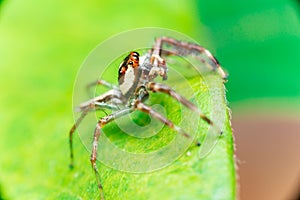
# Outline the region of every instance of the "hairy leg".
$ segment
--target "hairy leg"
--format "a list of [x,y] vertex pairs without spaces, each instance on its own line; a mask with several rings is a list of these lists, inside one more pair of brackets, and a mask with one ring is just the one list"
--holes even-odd
[[87,104],[87,101],[84,105],[84,106],[79,107],[79,111],[81,111],[81,115],[80,116],[72,127],[69,132],[69,139],[70,155],[70,159],[71,161],[69,166],[72,168],[74,167],[74,162],[73,143],[73,137],[74,133],[79,125],[89,112],[94,110],[97,109],[106,109],[115,110],[119,110],[119,107],[115,105],[107,103],[100,101],[89,101]]
[[[226,79],[228,75],[226,74],[220,65],[218,61],[208,50],[201,46],[193,43],[190,43],[177,40],[172,38],[166,37],[161,37],[156,39],[153,49],[152,55],[155,57],[174,55],[185,56],[191,55],[192,56],[199,60],[210,69],[213,70],[218,70],[219,73],[223,79]],[[167,50],[163,49],[163,44],[168,44],[171,48]]]
[[167,94],[175,99],[188,108],[194,112],[196,112],[202,119],[208,123],[208,124],[213,125],[213,122],[206,116],[202,113],[198,107],[188,100],[182,96],[177,93],[169,87],[163,84],[153,82],[149,82],[147,86],[150,91],[157,92],[161,92]]
[[92,167],[95,173],[96,178],[99,190],[100,190],[101,199],[104,199],[103,188],[101,182],[100,175],[96,164],[97,156],[98,143],[100,135],[101,135],[102,129],[105,125],[109,123],[118,118],[128,114],[132,112],[133,110],[132,108],[128,108],[126,109],[117,111],[117,112],[111,114],[104,117],[99,120],[94,131],[93,141],[93,145],[92,150],[91,157],[90,159]]
[[[136,109],[148,114],[156,119],[160,121],[166,125],[170,128],[176,131],[182,135],[187,138],[191,138],[191,136],[179,127],[177,126],[171,121],[163,116],[159,113],[153,110],[151,107],[147,106],[141,102],[140,101],[136,101],[134,105],[134,106]],[[200,142],[196,141],[195,144],[198,146],[200,146]]]

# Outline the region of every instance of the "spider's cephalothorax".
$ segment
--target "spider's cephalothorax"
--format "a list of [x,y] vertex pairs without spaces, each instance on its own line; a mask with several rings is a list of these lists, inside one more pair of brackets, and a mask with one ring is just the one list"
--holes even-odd
[[124,60],[121,64],[119,69],[118,80],[121,93],[123,94],[126,99],[129,99],[135,91],[138,85],[139,81],[138,82],[141,72],[141,71],[139,67],[139,54],[136,52],[131,52]]
[[[188,108],[199,115],[199,117],[212,126],[215,125],[208,117],[204,115],[198,107],[166,85],[154,82],[154,80],[157,76],[161,76],[163,80],[167,80],[167,66],[164,57],[173,55],[176,56],[186,56],[190,55],[196,58],[210,70],[214,71],[218,71],[222,78],[226,79],[226,74],[221,67],[216,59],[209,51],[197,44],[184,42],[172,38],[164,37],[156,39],[152,49],[147,53],[140,57],[138,52],[132,52],[124,59],[119,68],[118,75],[118,80],[119,86],[114,85],[103,80],[98,80],[90,85],[102,85],[110,89],[105,93],[80,104],[79,108],[81,115],[73,126],[70,131],[69,138],[71,163],[70,166],[73,167],[73,149],[72,136],[78,126],[87,114],[91,111],[97,109],[108,109],[114,112],[100,119],[99,120],[94,131],[92,152],[90,160],[95,173],[99,189],[100,189],[101,199],[104,199],[101,181],[98,170],[96,165],[98,142],[103,127],[110,122],[134,111],[139,110],[148,114],[185,137],[190,138],[191,136],[171,121],[145,104],[144,103],[150,92],[160,92],[169,95]],[[163,49],[164,44],[169,46],[168,50]],[[195,144],[200,145],[199,141],[195,141]]]

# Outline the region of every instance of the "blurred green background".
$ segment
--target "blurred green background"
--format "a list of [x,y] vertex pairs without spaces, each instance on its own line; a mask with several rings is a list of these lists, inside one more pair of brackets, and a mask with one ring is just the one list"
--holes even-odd
[[[39,1],[35,0],[21,1],[7,1],[0,1],[0,109],[0,194],[18,200],[18,194],[25,194],[42,181],[26,182],[30,176],[40,179],[46,179],[50,176],[46,174],[35,175],[31,169],[40,166],[50,170],[58,166],[58,162],[69,162],[62,160],[48,162],[47,157],[62,154],[68,155],[68,147],[60,130],[68,130],[72,121],[72,91],[77,71],[87,55],[98,44],[114,34],[134,28],[151,27],[160,27],[173,29],[191,36],[215,55],[230,75],[227,86],[229,104],[233,111],[233,118],[237,112],[247,116],[248,111],[263,110],[281,113],[285,111],[298,119],[300,107],[300,6],[298,1],[286,0],[270,0],[245,2],[241,0],[231,1],[210,0],[187,1],[155,0],[150,2],[134,1],[77,1]],[[32,152],[31,146],[45,150],[45,158],[41,159]],[[247,199],[247,188],[241,184],[241,199]],[[51,142],[53,148],[62,149],[57,152],[48,152],[46,144]],[[23,157],[32,157],[37,163],[24,163]],[[43,185],[45,196],[36,196],[37,199],[47,197],[47,185]],[[21,177],[15,173],[16,169],[26,177]],[[72,187],[76,183],[64,183]],[[17,183],[25,184],[23,186],[15,185]]]
[[[210,1],[200,1],[198,5],[200,20],[213,43],[213,47],[216,54],[230,74],[230,80],[227,85],[228,91],[228,99],[232,102],[251,98],[272,97],[300,97],[300,81],[299,77],[300,71],[300,60],[298,59],[300,50],[300,45],[299,6],[297,2],[282,0],[272,1],[268,0],[262,1],[256,0],[246,3],[242,1],[224,1],[221,6],[219,1],[214,0]],[[213,6],[219,4],[220,6]]]

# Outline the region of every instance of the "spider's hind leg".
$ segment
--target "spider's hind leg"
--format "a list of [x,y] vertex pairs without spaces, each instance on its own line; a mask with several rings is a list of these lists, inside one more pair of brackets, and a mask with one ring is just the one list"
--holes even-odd
[[116,119],[128,114],[132,112],[133,110],[132,108],[128,108],[126,109],[120,110],[113,113],[104,117],[99,120],[94,131],[93,141],[93,145],[92,150],[91,157],[90,159],[92,167],[95,173],[96,178],[99,190],[100,190],[101,199],[104,200],[103,189],[101,182],[100,175],[96,164],[97,156],[98,142],[102,131],[101,131],[104,126],[109,123]]
[[73,135],[75,131],[80,124],[81,122],[86,116],[90,110],[91,109],[87,109],[83,110],[80,116],[76,121],[74,125],[72,127],[69,132],[69,140],[70,156],[70,163],[69,165],[70,169],[74,168],[74,161],[73,144]]

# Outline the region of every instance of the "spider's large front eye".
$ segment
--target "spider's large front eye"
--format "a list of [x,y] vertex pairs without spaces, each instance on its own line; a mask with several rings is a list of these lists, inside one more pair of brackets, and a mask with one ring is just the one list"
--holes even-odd
[[139,59],[139,53],[135,52],[133,52],[132,51],[131,56],[133,59],[138,61]]
[[128,58],[129,62],[128,60],[128,65],[133,65],[131,66],[135,68],[139,66],[139,53],[135,52],[131,52],[129,55],[129,60]]

